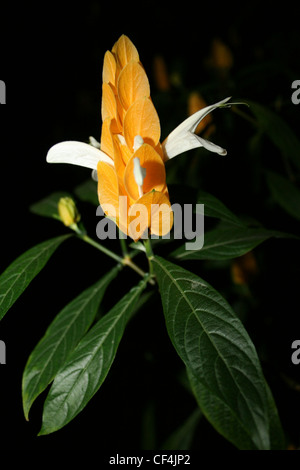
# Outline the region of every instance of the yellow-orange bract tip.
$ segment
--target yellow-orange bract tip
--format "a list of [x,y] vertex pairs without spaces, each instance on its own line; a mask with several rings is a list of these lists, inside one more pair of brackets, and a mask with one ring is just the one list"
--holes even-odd
[[124,134],[127,145],[131,150],[133,149],[134,139],[137,135],[141,136],[144,142],[156,147],[160,139],[160,124],[158,115],[152,102],[149,98],[142,98],[135,101],[130,107],[125,115],[124,124]]
[[115,84],[116,72],[116,61],[113,55],[109,50],[105,54],[103,64],[103,75],[102,73],[103,82],[110,83],[114,88],[116,84],[116,82]]
[[136,48],[132,42],[127,36],[123,34],[114,45],[112,49],[112,51],[115,55],[118,66],[122,69],[126,64],[132,60],[136,61],[137,63],[139,60],[139,56],[138,52]]

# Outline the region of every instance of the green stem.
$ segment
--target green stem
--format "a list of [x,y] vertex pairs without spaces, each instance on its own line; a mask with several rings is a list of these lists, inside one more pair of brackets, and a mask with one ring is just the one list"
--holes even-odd
[[254,127],[258,128],[260,127],[258,122],[256,120],[246,113],[239,108],[235,106],[232,106],[231,109],[232,111],[244,119],[251,123]]
[[119,230],[119,238],[122,252],[123,256],[124,257],[128,255],[128,251],[126,241],[122,236],[121,232]]
[[146,252],[147,257],[151,259],[155,256],[154,255],[151,244],[149,237],[148,239],[144,240],[144,244]]
[[[86,242],[113,259],[123,266],[128,266],[132,269],[142,277],[144,278],[149,273],[146,273],[138,266],[132,261],[130,254],[126,254],[123,258],[118,255],[95,241],[87,235],[82,233],[81,232],[76,230],[78,237],[82,240]],[[149,279],[149,283],[153,284],[153,282],[150,277]],[[127,248],[126,246],[126,250],[127,252]]]
[[151,277],[153,282],[154,272],[153,267],[152,260],[154,257],[154,255],[149,237],[148,239],[144,240],[144,244],[149,264],[149,269],[150,279]]
[[118,255],[105,247],[103,245],[99,244],[88,236],[88,235],[85,234],[83,235],[79,233],[77,233],[79,237],[80,238],[84,241],[93,246],[107,255],[119,263],[123,264],[123,258]]
[[136,272],[141,276],[143,277],[148,273],[146,273],[138,266],[131,260],[130,255],[129,257],[128,255],[123,258],[122,263],[123,265],[128,266]]

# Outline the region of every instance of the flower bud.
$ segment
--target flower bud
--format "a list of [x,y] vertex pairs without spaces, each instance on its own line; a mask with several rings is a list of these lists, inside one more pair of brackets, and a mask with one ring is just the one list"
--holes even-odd
[[80,215],[76,207],[75,203],[71,198],[67,197],[61,197],[58,203],[58,209],[59,215],[61,219],[65,226],[69,227],[77,223],[80,219]]
[[158,90],[162,91],[166,91],[170,90],[170,82],[167,70],[166,64],[162,56],[158,55],[154,57],[153,67],[154,75],[154,79],[156,83]]
[[254,277],[258,272],[258,267],[256,259],[251,251],[234,260],[231,266],[231,273],[233,282],[238,285],[244,285],[248,284]]

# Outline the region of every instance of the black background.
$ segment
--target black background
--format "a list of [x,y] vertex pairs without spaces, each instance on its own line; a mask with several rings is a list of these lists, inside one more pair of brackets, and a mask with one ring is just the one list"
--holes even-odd
[[[159,3],[145,2],[138,4],[122,5],[89,0],[68,5],[52,3],[7,7],[2,17],[1,40],[0,79],[5,81],[7,89],[7,105],[1,107],[1,230],[0,263],[1,271],[20,254],[35,244],[66,231],[57,222],[37,217],[28,211],[29,205],[56,190],[70,191],[90,175],[89,170],[66,165],[48,165],[45,159],[48,149],[57,142],[65,140],[86,141],[90,134],[99,139],[101,127],[101,79],[103,55],[123,33],[128,35],[136,46],[151,81],[153,57],[159,52],[169,65],[178,59],[185,64],[186,86],[192,88],[202,81],[203,64],[213,38],[218,37],[230,44],[235,44],[235,57],[239,67],[256,63],[261,50],[284,69],[289,69],[295,73],[294,79],[300,79],[299,52],[299,11],[294,4],[252,1],[230,7],[227,3]],[[0,337],[7,345],[7,364],[0,367],[0,398],[1,444],[10,449],[65,449],[72,448],[125,449],[141,447],[142,415],[151,414],[151,407],[156,403],[156,413],[164,424],[157,432],[162,440],[193,410],[193,403],[177,385],[173,373],[178,365],[164,328],[162,313],[150,308],[128,328],[126,344],[121,344],[116,363],[102,388],[86,409],[68,426],[54,435],[35,437],[40,428],[43,396],[33,405],[29,423],[23,418],[21,398],[21,376],[28,356],[54,316],[65,304],[114,264],[73,239],[51,259],[46,270],[42,272],[1,322]],[[279,301],[284,326],[280,337],[279,320],[268,347],[274,349],[274,356],[285,365],[289,359],[291,341],[299,338],[300,334],[287,311],[292,309],[299,316],[299,305],[295,304],[297,297],[285,291]],[[263,77],[265,87],[260,87],[259,71],[257,81],[252,87],[252,99],[264,102],[277,94],[289,100],[292,83],[283,75]],[[209,425],[205,425],[200,435],[202,449],[231,449],[230,445],[215,433]],[[223,192],[230,202],[233,197],[232,185],[240,169],[232,166],[235,172],[227,182],[219,176],[215,184],[219,197]],[[297,259],[288,251],[277,253],[276,269],[282,274],[281,266],[296,263]],[[286,402],[297,397],[288,393],[281,399],[281,389],[278,385],[277,394],[283,414],[288,411],[287,421],[292,418]],[[96,223],[95,211],[89,205],[86,209],[92,233]],[[127,274],[122,274],[118,286],[121,293],[127,289]],[[108,308],[113,302],[114,291],[110,289],[106,300]],[[297,134],[299,130],[299,119],[288,122]],[[299,434],[291,425],[291,441],[297,441]],[[265,298],[269,300],[275,287],[270,283]],[[290,372],[295,380],[300,376],[294,365]],[[244,192],[243,202],[251,204]],[[153,347],[153,337],[159,346],[157,350]],[[236,189],[244,187],[240,179]],[[233,146],[236,152],[239,137]],[[289,289],[300,287],[295,283]],[[283,282],[279,277],[277,287]]]

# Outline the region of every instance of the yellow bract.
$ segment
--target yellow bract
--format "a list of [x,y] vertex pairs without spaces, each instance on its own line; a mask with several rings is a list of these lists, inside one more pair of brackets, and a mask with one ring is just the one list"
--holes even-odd
[[[98,178],[98,195],[99,201],[105,213],[111,217],[115,217],[118,210],[119,202],[119,194],[118,179],[117,174],[114,167],[104,162],[99,161],[97,166]],[[108,209],[109,204],[115,208],[115,214],[111,213]]]
[[144,98],[148,98],[150,95],[150,88],[148,79],[146,74],[142,66],[137,62],[131,61],[124,67],[119,76],[118,81],[118,96],[122,106],[126,110],[130,107],[131,103],[134,103],[137,99]]
[[[166,235],[173,226],[173,216],[167,190],[163,151],[160,142],[161,131],[159,118],[150,97],[150,87],[146,73],[140,62],[138,51],[127,36],[122,35],[113,47],[111,52],[107,51],[104,57],[101,113],[103,122],[101,136],[101,150],[107,154],[112,160],[112,165],[100,161],[97,168],[98,178],[98,191],[99,201],[105,213],[114,218],[121,230],[137,241],[147,229],[157,235]],[[140,168],[147,170],[142,186],[138,186],[134,173],[134,158],[139,158]],[[120,204],[123,208],[120,216]],[[143,206],[145,210],[138,210]],[[125,206],[123,201],[126,197]]]
[[158,144],[160,137],[160,124],[159,119],[152,101],[148,98],[142,98],[132,103],[125,116],[124,123],[124,134],[127,145],[131,150],[133,147],[134,139],[137,135],[141,136],[146,143],[148,143],[154,147]]

